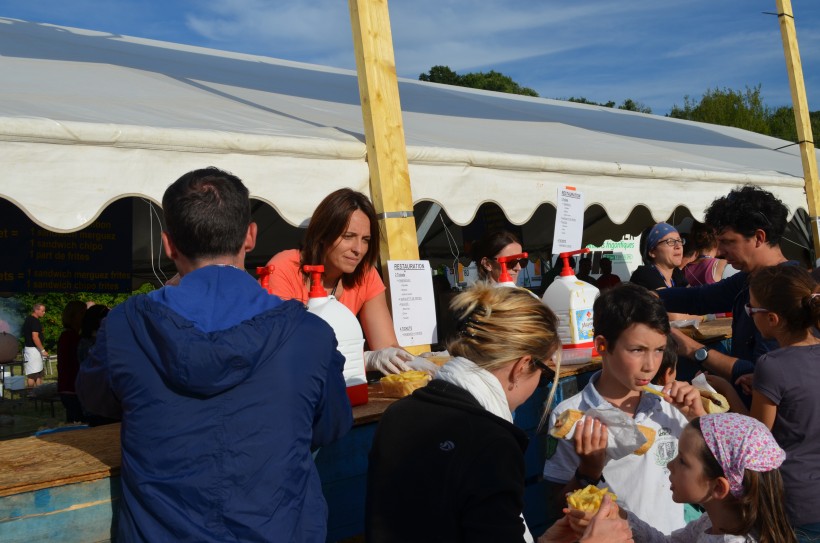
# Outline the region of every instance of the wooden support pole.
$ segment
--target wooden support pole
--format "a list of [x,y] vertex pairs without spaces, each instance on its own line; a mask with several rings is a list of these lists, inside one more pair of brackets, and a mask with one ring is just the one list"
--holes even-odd
[[[387,260],[414,260],[419,258],[407,157],[387,0],[349,0],[349,5],[367,150],[371,197],[380,220],[382,234],[380,251],[383,271],[386,278]],[[429,345],[411,349],[416,352],[429,351]]]
[[810,121],[809,112],[792,8],[790,0],[777,0],[777,10],[791,91],[799,145],[804,174],[805,188],[811,222],[815,263],[820,256],[820,182],[818,178],[818,169],[814,144]]

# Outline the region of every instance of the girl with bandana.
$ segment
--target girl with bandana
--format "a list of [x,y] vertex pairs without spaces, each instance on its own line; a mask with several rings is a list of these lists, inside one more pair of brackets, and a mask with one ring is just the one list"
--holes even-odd
[[704,515],[668,536],[652,528],[650,524],[623,510],[618,513],[630,523],[635,542],[704,543],[795,543],[796,539],[785,512],[782,480],[778,469],[786,456],[766,427],[756,419],[735,413],[704,415],[692,421],[680,437],[678,455],[668,464],[673,498],[676,502],[700,504],[705,510]]

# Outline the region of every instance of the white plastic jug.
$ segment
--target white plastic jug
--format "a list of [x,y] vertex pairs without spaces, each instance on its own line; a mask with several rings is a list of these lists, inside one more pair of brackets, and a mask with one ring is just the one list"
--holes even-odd
[[[339,351],[345,358],[343,374],[347,388],[347,394],[352,406],[364,404],[368,402],[368,392],[363,348],[365,343],[362,330],[358,320],[352,312],[332,295],[328,295],[322,284],[321,275],[324,271],[324,267],[320,265],[316,266],[304,265],[303,270],[311,275],[311,286],[308,300],[307,309],[327,322],[332,328],[336,336]],[[267,268],[258,268],[257,271],[261,278],[263,287],[268,287],[269,274],[274,270]]]
[[343,372],[347,389],[347,393],[352,406],[363,404],[368,402],[367,382],[363,349],[364,345],[363,333],[359,321],[352,312],[332,295],[328,295],[322,284],[321,275],[324,271],[324,265],[312,266],[306,265],[302,268],[311,275],[311,287],[307,307],[310,312],[315,314],[330,324],[335,333],[338,344],[338,349],[345,358],[345,363]]
[[563,267],[560,274],[547,289],[542,298],[542,302],[548,306],[558,317],[558,333],[562,343],[562,364],[581,364],[590,361],[593,355],[594,346],[593,323],[593,304],[600,292],[596,287],[586,282],[578,280],[569,264],[569,256],[577,254],[587,253],[590,249],[582,249],[576,251],[560,253],[559,258],[563,260]]

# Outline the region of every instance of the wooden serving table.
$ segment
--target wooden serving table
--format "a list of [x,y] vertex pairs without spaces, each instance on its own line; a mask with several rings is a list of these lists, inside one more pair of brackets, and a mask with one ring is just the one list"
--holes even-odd
[[[0,540],[4,543],[30,543],[34,541],[73,542],[110,541],[116,532],[116,521],[120,495],[120,424],[59,431],[38,436],[0,441]],[[353,408],[354,427],[345,437],[319,450],[315,459],[329,508],[328,542],[336,541],[363,533],[368,455],[379,418],[386,408],[396,400],[384,397],[379,384],[369,385],[369,402]],[[534,533],[540,533],[544,527],[546,492],[540,480],[545,454],[542,436],[532,440],[526,456],[528,481],[525,515]],[[538,389],[531,399],[517,410],[515,422],[533,438],[547,393],[547,389]],[[577,388],[576,383],[601,365],[594,363],[562,368],[560,386],[555,396],[558,401]]]

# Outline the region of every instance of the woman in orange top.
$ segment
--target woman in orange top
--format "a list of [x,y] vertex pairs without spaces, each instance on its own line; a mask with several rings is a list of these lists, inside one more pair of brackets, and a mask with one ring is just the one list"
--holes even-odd
[[324,264],[323,284],[325,289],[359,318],[369,350],[365,352],[366,368],[392,374],[413,369],[433,371],[437,368],[433,363],[409,353],[399,347],[392,320],[386,301],[385,286],[376,269],[379,252],[379,228],[374,207],[366,195],[344,187],[332,193],[319,204],[310,220],[301,251],[293,249],[277,253],[267,264],[275,267],[269,278],[269,291],[283,299],[295,299],[308,303],[309,277],[301,270],[304,264]]

